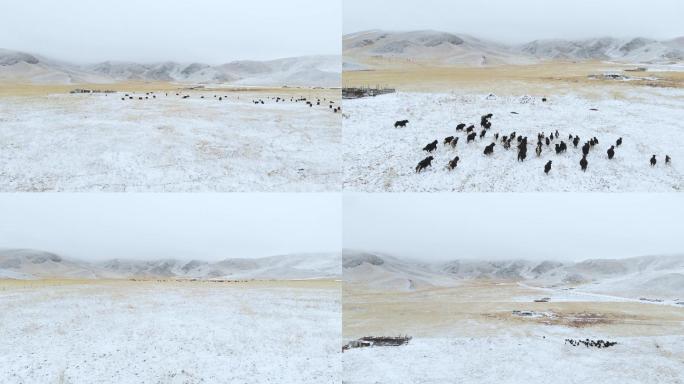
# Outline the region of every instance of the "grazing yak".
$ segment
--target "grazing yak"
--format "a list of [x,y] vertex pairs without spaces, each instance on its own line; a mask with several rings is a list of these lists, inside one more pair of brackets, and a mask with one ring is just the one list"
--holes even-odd
[[561,141],[560,143],[555,145],[555,150],[556,154],[560,154],[566,151],[567,150],[567,146],[565,142]]
[[540,142],[539,141],[536,147],[535,152],[537,157],[540,157],[542,152],[542,143]]
[[652,156],[650,160],[650,164],[651,166],[655,166],[657,162],[656,159],[656,155],[652,155]]
[[457,156],[450,160],[448,164],[448,168],[450,171],[457,167],[458,161],[460,160],[458,156]]
[[451,140],[450,144],[452,148],[455,148],[458,142],[459,138],[460,137],[456,137],[452,140]]
[[527,144],[525,140],[523,140],[523,141],[518,147],[518,151],[517,160],[522,162],[523,161],[525,160],[527,153]]
[[487,129],[483,129],[480,134],[479,136],[480,138],[481,139],[485,137],[487,131],[485,130]]
[[436,150],[438,142],[439,141],[435,140],[434,141],[430,143],[423,148],[424,151],[431,152],[435,150]]
[[610,145],[612,146],[607,150],[608,157],[609,159],[613,159],[615,152],[614,150],[615,146]]
[[484,150],[484,155],[488,155],[492,154],[494,149],[495,143],[491,143],[491,144],[486,146]]
[[671,159],[669,155],[666,155],[665,158],[665,164],[668,165],[670,164]]
[[434,159],[433,156],[429,156],[419,162],[415,169],[416,171],[416,173],[420,173],[423,169],[425,169],[429,166],[431,166],[431,161]]
[[475,132],[471,132],[473,133],[468,134],[467,139],[467,143],[471,142],[472,141],[474,142],[476,137],[476,133]]
[[474,125],[471,125],[466,128],[466,133],[470,133],[473,132],[474,128]]
[[407,123],[408,125],[409,120],[400,120],[395,122],[394,125],[395,128],[402,127],[406,127]]
[[582,149],[583,155],[586,156],[587,156],[589,152],[590,146],[589,142],[587,142],[583,145]]
[[449,136],[445,138],[443,142],[444,145],[450,144],[453,141],[454,137],[455,136]]
[[481,116],[481,121],[480,123],[483,128],[487,129],[491,128],[491,123],[489,120],[493,115],[494,114],[490,113],[489,114]]
[[577,148],[578,144],[580,140],[579,136],[575,136],[573,140],[572,141],[575,148]]
[[580,164],[582,171],[586,171],[588,164],[588,162],[586,158],[586,155],[584,155],[580,161]]
[[616,146],[620,146],[622,143],[622,137],[621,137],[619,138],[618,138],[616,142]]
[[464,129],[466,125],[465,123],[459,123],[456,127],[456,131],[460,131],[464,130]]
[[552,161],[550,160],[545,164],[544,169],[544,173],[547,174],[548,174],[551,169]]

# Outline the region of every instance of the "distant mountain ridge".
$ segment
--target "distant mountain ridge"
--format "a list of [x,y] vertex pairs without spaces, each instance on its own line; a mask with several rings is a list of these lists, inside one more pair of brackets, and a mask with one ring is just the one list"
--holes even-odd
[[212,262],[193,260],[164,259],[160,260],[137,260],[115,259],[99,262],[87,262],[66,258],[50,252],[26,249],[0,249],[0,278],[19,279],[64,278],[90,279],[101,278],[185,278],[208,279],[280,279],[285,280],[298,279],[339,278],[341,274],[340,254],[332,253],[300,254],[282,255],[251,259],[233,258]]
[[338,87],[340,83],[341,64],[339,56],[333,55],[305,56],[264,61],[236,61],[219,65],[212,65],[201,63],[181,63],[169,61],[148,64],[120,61],[107,61],[95,64],[81,65],[58,61],[38,55],[15,51],[0,49],[0,81],[23,81],[35,83],[58,84],[97,83],[109,83],[119,81],[166,81],[199,84],[232,84],[262,86],[297,86]]
[[398,289],[409,289],[406,287],[452,285],[464,280],[487,279],[519,281],[541,286],[590,286],[592,290],[607,292],[617,291],[651,293],[671,293],[684,292],[684,255],[645,256],[620,259],[593,259],[576,262],[517,260],[490,261],[486,260],[455,260],[443,262],[426,263],[400,259],[392,256],[360,251],[343,250],[343,272],[345,281],[362,283],[381,288]]
[[609,37],[577,40],[549,39],[539,40],[517,45],[509,45],[477,38],[464,34],[456,34],[431,30],[409,31],[393,31],[371,30],[344,35],[343,40],[344,69],[364,69],[363,62],[370,58],[380,58],[410,61],[425,61],[440,64],[461,64],[475,66],[503,64],[522,64],[539,62],[545,60],[568,60],[572,61],[591,60],[606,60],[630,63],[677,63],[684,62],[684,37],[661,41],[640,37],[622,39]]

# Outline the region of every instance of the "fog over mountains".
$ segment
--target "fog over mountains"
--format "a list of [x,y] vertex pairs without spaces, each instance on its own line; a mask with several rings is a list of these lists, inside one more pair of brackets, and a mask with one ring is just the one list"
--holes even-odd
[[0,249],[0,278],[21,279],[62,278],[84,279],[107,278],[183,278],[210,279],[278,279],[282,280],[324,278],[333,278],[341,276],[340,255],[333,253],[281,255],[255,259],[241,258],[229,258],[216,262],[209,262],[198,260],[181,260],[175,259],[153,260],[138,260],[116,259],[99,262],[89,262],[67,258],[51,252],[27,249]]
[[384,58],[403,59],[411,61],[425,61],[437,64],[489,65],[504,64],[528,64],[548,60],[559,60],[570,61],[593,60],[612,61],[630,63],[679,63],[684,61],[684,37],[661,41],[641,37],[629,38],[619,38],[607,37],[579,40],[564,40],[560,39],[538,40],[518,45],[507,45],[467,35],[428,30],[401,32],[370,30],[345,35],[343,39],[344,65],[345,69],[363,69],[363,64],[355,61],[363,61],[370,58]]
[[0,49],[0,81],[13,81],[43,84],[109,83],[120,81],[164,81],[197,84],[229,84],[251,86],[303,86],[336,87],[340,86],[340,57],[335,55],[306,56],[263,61],[236,61],[219,65],[212,65],[201,63],[180,63],[176,62],[142,63],[111,61],[86,65],[80,65],[22,52]]
[[411,261],[383,254],[350,250],[344,250],[343,255],[343,272],[345,281],[366,284],[377,289],[389,289],[410,290],[424,287],[453,285],[464,280],[484,279],[507,280],[525,282],[539,286],[586,286],[598,292],[622,293],[635,295],[646,294],[661,294],[680,295],[684,290],[684,255],[668,255],[646,256],[621,259],[595,259],[573,262],[518,260],[491,261],[487,260],[457,260],[431,263]]

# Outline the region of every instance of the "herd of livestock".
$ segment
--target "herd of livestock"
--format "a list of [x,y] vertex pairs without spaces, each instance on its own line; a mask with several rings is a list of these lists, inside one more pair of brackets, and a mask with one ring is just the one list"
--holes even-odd
[[[552,149],[558,155],[566,153],[571,144],[574,149],[581,149],[581,157],[579,164],[581,170],[586,171],[589,165],[587,157],[599,144],[599,140],[595,136],[588,139],[580,146],[581,139],[578,135],[568,134],[566,142],[558,131],[548,133],[542,132],[537,133],[537,141],[535,147],[535,155],[540,158],[544,150]],[[466,146],[478,140],[485,141],[488,133],[492,126],[492,112],[481,116],[479,134],[474,124],[468,125],[460,123],[455,127],[456,135],[447,136],[442,141],[443,145],[455,149],[461,138],[465,139]],[[517,150],[517,162],[524,162],[527,157],[528,147],[528,137],[520,135],[514,131],[507,135],[493,134],[491,143],[484,147],[483,155],[488,156],[492,155],[497,144],[501,145],[504,150],[510,150],[514,145]],[[415,168],[415,172],[419,173],[432,165],[434,158],[431,154],[438,149],[439,140],[433,140],[422,148],[429,155],[419,162]],[[623,143],[623,138],[619,137],[606,151],[607,158],[611,160],[615,157],[616,151]],[[447,169],[452,170],[456,168],[460,160],[460,156],[456,156],[447,162]],[[407,127],[409,120],[399,120],[394,123],[395,128]],[[553,161],[548,159],[542,171],[547,174],[551,171]],[[655,167],[658,161],[655,153],[649,160],[651,166]],[[671,161],[670,155],[664,155],[664,164],[669,165]]]

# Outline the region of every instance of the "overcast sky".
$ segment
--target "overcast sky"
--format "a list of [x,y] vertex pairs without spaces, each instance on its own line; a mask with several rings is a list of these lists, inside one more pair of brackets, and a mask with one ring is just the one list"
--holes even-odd
[[229,0],[150,0],[146,1],[128,0],[103,1],[83,0],[0,0],[0,48],[28,51],[59,59],[88,63],[109,60],[140,61],[144,62],[170,60],[185,62],[197,61],[216,64],[238,59],[264,59],[317,54],[339,54],[341,49],[341,0]]
[[481,259],[490,260],[513,259],[539,259],[568,261],[601,258],[619,258],[658,254],[684,254],[684,238],[681,225],[684,214],[684,194],[603,194],[595,193],[551,194],[437,193],[403,194],[344,194],[344,248],[358,250],[382,252],[400,257],[422,260]]
[[344,0],[344,34],[368,29],[411,30],[429,29],[468,34],[478,37],[509,43],[517,43],[546,38],[566,38],[570,39],[608,36],[619,37],[642,36],[663,39],[684,36],[684,1],[680,0],[518,0],[482,0],[476,1],[450,0]]
[[217,260],[233,257],[258,257],[301,252],[339,252],[341,248],[341,199],[339,194],[317,193],[278,194],[270,193],[244,194],[233,193],[221,194],[28,194],[5,194],[0,200],[2,219],[0,223],[0,248],[29,248],[43,250],[84,260],[100,260],[114,258],[139,259],[156,259],[167,258]]

